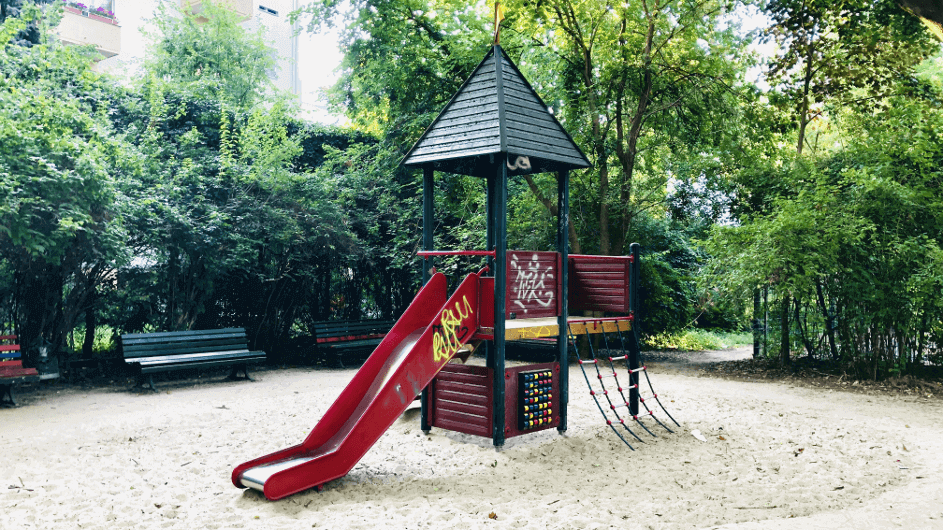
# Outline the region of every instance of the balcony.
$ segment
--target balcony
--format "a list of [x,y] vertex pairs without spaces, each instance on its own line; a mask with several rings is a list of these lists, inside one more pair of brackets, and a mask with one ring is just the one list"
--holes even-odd
[[[253,14],[253,0],[217,0],[218,4],[229,9],[238,15],[240,22],[250,19]],[[180,0],[180,4],[182,9],[195,15],[199,15],[204,9],[205,0]],[[207,19],[198,16],[197,20],[201,23],[205,22]]]
[[102,59],[112,57],[120,53],[121,43],[121,29],[116,19],[97,15],[92,12],[74,7],[66,6],[64,12],[63,19],[58,27],[57,32],[62,42],[77,45],[93,45],[102,56]]

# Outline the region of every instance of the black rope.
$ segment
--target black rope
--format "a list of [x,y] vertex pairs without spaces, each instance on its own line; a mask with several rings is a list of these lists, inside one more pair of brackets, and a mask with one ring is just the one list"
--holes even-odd
[[[637,424],[643,428],[647,432],[654,437],[658,437],[651,431],[639,420],[637,415],[632,415]],[[609,344],[607,334],[603,327],[603,339],[606,346],[606,350],[611,353],[612,350]],[[626,399],[621,386],[616,377],[616,384],[623,399],[627,404],[629,399]],[[610,366],[615,375],[615,367],[611,359],[611,355],[608,357]],[[626,357],[626,367],[629,368],[627,355],[623,355]],[[631,370],[630,372],[629,382],[631,386]],[[627,353],[623,349],[623,354]],[[618,329],[618,323],[616,327]]]
[[[665,414],[680,428],[680,425],[671,415],[663,405],[655,392],[646,368],[641,370],[645,375],[647,383],[654,398]],[[632,332],[630,338],[638,354],[640,363],[642,367],[647,367],[646,363],[642,355],[637,335],[633,326]],[[654,419],[664,428],[668,431],[673,433],[673,431],[666,426],[658,419],[644,402],[641,398],[640,400],[653,419]],[[625,353],[625,340],[621,330],[617,330],[623,347]]]
[[607,424],[613,431],[630,449],[634,451],[634,448],[612,424],[603,408],[602,407],[589,379],[580,356],[578,348],[575,341],[575,335],[572,334],[569,323],[567,323],[567,338],[574,348],[582,372],[586,381],[591,394],[600,412],[603,416]]
[[[637,436],[625,423],[619,415],[609,395],[601,376],[599,369],[598,359],[595,365],[600,385],[603,390],[607,400],[613,413],[628,432],[640,442],[644,443],[642,439]],[[622,391],[621,385],[619,384],[617,374],[610,360],[610,366],[616,386],[620,394],[623,398],[623,403],[628,403]],[[584,327],[589,344],[590,352],[594,359],[597,359],[592,343],[592,339],[588,327]],[[653,436],[656,436],[649,431],[643,424],[636,419],[637,423]],[[604,337],[606,332],[602,327]],[[604,325],[601,321],[600,325]],[[608,341],[607,343],[607,351],[608,349]]]

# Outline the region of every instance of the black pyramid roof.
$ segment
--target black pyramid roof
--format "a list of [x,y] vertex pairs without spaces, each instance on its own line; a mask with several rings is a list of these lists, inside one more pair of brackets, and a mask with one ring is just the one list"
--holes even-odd
[[436,170],[475,176],[484,176],[492,172],[495,155],[506,153],[511,174],[524,174],[591,167],[590,162],[573,141],[518,69],[504,54],[500,47],[496,44],[403,159],[402,165],[416,167],[431,167]]

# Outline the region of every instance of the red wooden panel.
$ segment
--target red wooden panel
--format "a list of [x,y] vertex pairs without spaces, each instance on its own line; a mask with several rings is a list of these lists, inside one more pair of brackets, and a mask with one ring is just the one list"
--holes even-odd
[[473,385],[469,384],[452,381],[442,380],[436,380],[436,388],[442,391],[454,392],[459,394],[482,395],[490,385],[480,384]]
[[[573,267],[573,270],[579,272],[602,272],[613,271],[618,272],[624,270],[625,264],[617,262],[608,263],[603,261],[579,262],[575,262],[572,258],[570,261]],[[613,257],[614,259],[618,259],[620,257]]]
[[479,324],[481,327],[494,328],[494,299],[495,281],[494,277],[481,277],[481,287],[479,291]]
[[487,374],[454,372],[448,372],[444,369],[436,378],[436,382],[455,382],[486,386],[491,384]]
[[437,420],[432,426],[462,433],[486,437],[490,438],[492,434],[491,429],[491,420],[489,416],[485,421],[478,423],[479,422],[472,423],[463,418],[444,417]]
[[440,414],[446,411],[462,413],[483,417],[490,416],[491,411],[486,404],[474,404],[458,402],[451,402],[440,400],[437,403],[438,410]]
[[[559,409],[560,399],[559,376],[559,363],[553,362],[528,365],[510,368],[505,371],[508,376],[505,380],[506,384],[505,395],[505,434],[506,438],[518,436],[552,428],[556,428],[559,424]],[[518,427],[518,373],[535,370],[549,370],[553,371],[551,408],[553,412],[549,424],[537,428],[521,431]]]
[[435,389],[435,403],[437,404],[441,401],[460,402],[464,402],[481,405],[487,405],[490,401],[490,391],[488,395],[463,392],[458,392],[443,390],[439,387],[439,383],[436,383]]
[[447,364],[439,373],[431,385],[430,423],[434,427],[480,436],[491,437],[492,433],[493,403],[493,393],[491,381],[491,371],[487,367]]
[[537,318],[558,316],[560,312],[559,294],[562,286],[562,279],[560,273],[560,256],[557,252],[507,251],[507,314],[509,319],[513,313],[514,318]]
[[18,345],[0,345],[0,351],[20,351],[20,346]]
[[630,308],[629,291],[631,261],[630,257],[614,256],[576,256],[570,256],[569,293],[569,310],[602,311],[616,313],[628,313]]

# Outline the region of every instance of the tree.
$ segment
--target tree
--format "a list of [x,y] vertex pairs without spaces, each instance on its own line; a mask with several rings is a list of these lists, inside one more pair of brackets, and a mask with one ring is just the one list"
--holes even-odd
[[23,11],[23,18],[7,18],[0,31],[0,45],[8,50],[0,63],[0,235],[0,256],[9,266],[13,283],[12,291],[16,307],[16,330],[25,346],[25,361],[38,365],[40,347],[49,346],[50,355],[61,351],[65,335],[72,329],[85,308],[88,297],[127,256],[122,214],[126,204],[111,175],[126,165],[128,146],[114,135],[101,112],[116,91],[90,74],[88,60],[77,50],[49,42],[28,47],[10,48],[13,38],[31,25],[44,26],[41,12],[34,7]]

